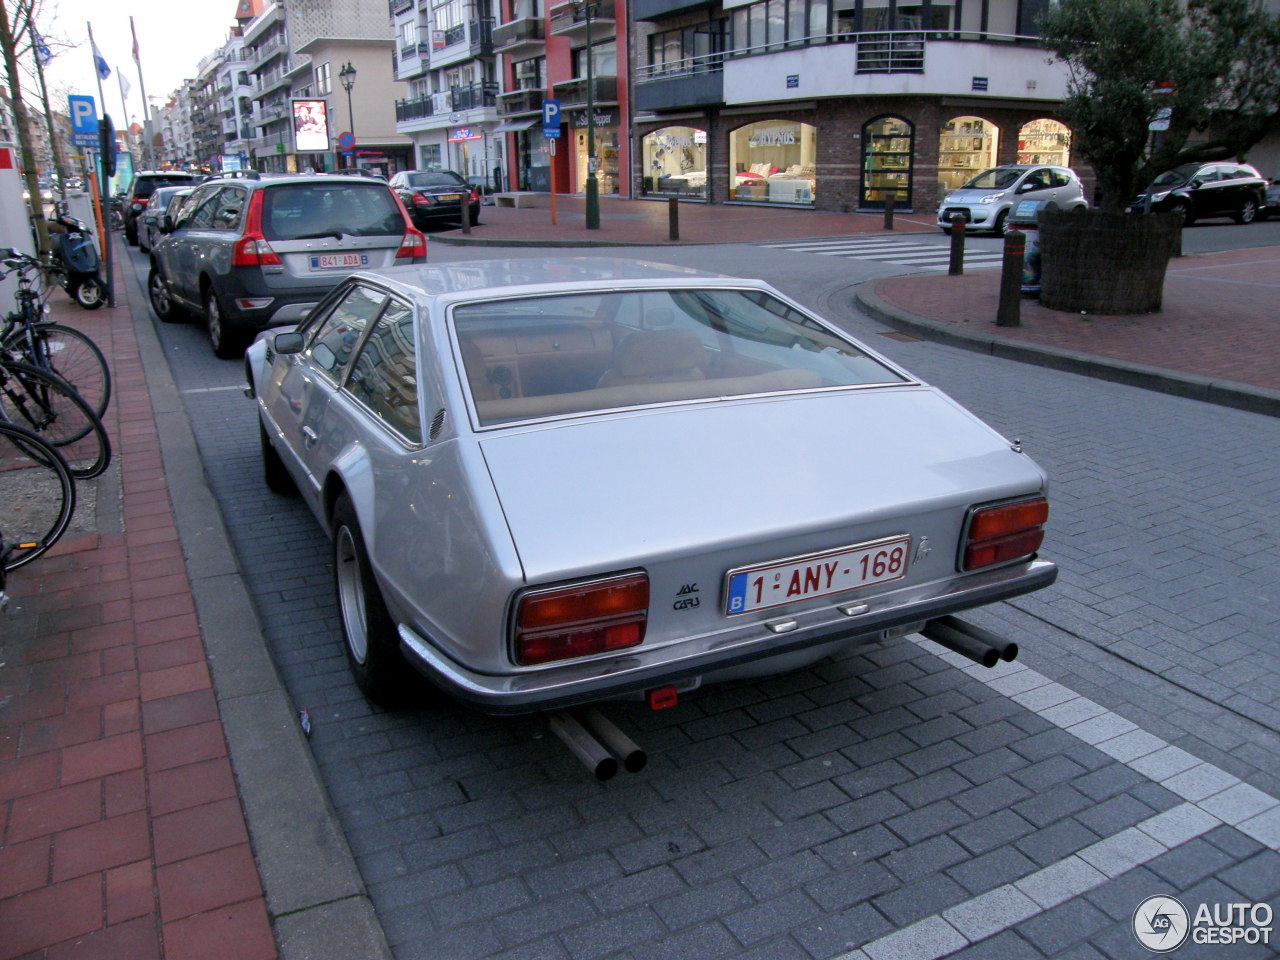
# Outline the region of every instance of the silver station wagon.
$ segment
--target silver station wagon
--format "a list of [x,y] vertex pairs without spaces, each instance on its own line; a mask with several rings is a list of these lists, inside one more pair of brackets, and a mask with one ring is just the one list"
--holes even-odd
[[424,696],[419,672],[449,693],[490,713],[521,713],[610,698],[642,697],[659,709],[704,682],[797,669],[849,645],[920,632],[987,664],[1016,655],[1016,646],[953,615],[1050,585],[1057,567],[1037,557],[1047,516],[1046,475],[1026,454],[942,394],[760,282],[629,260],[564,258],[438,264],[358,273],[341,283],[296,330],[263,332],[246,354],[248,389],[259,408],[265,479],[276,492],[299,490],[333,540],[336,588],[350,666],[366,696],[389,705]]

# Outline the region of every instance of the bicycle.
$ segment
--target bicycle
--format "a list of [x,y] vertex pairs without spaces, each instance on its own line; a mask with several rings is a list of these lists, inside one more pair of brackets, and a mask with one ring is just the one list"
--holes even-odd
[[100,418],[105,415],[110,400],[111,384],[110,370],[102,352],[90,337],[79,330],[48,319],[47,295],[43,299],[35,286],[33,275],[43,267],[39,260],[9,248],[0,264],[8,271],[0,270],[0,280],[18,272],[18,289],[15,295],[17,309],[6,316],[0,331],[0,354],[6,359],[28,363],[65,381],[79,393]]
[[9,423],[0,422],[0,502],[3,506],[0,522],[0,598],[4,597],[4,572],[23,566],[47,551],[67,531],[76,503],[76,490],[68,465],[57,449],[37,434]]
[[88,479],[101,475],[110,463],[111,445],[101,420],[73,388],[52,374],[27,364],[0,358],[0,421],[29,429],[48,443],[58,448],[67,461],[71,474],[78,479]]

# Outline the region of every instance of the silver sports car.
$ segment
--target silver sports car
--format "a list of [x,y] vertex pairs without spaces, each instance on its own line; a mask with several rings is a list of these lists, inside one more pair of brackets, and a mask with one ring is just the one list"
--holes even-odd
[[382,703],[420,696],[419,671],[449,693],[492,713],[518,713],[618,697],[643,697],[657,709],[706,681],[779,672],[811,663],[843,647],[920,631],[984,663],[1015,655],[1016,647],[951,615],[1050,585],[1057,567],[1037,558],[1048,510],[1045,474],[1030,458],[944,395],[760,282],[629,260],[565,258],[427,265],[356,274],[338,286],[296,330],[262,333],[246,355],[249,394],[258,404],[266,481],[277,493],[298,489],[332,538],[337,592],[350,666],[364,693]]

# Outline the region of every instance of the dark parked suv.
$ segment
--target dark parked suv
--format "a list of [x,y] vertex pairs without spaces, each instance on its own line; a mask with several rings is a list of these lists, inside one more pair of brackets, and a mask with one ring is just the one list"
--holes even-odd
[[1185,163],[1162,174],[1129,205],[1132,212],[1144,212],[1149,197],[1151,210],[1155,212],[1177,212],[1183,216],[1185,225],[1189,226],[1198,219],[1217,217],[1231,217],[1239,224],[1251,223],[1265,208],[1266,180],[1250,165],[1236,162]]
[[177,221],[162,222],[163,237],[153,247],[148,288],[151,305],[162,321],[178,320],[186,309],[205,317],[214,353],[222,357],[237,356],[254,331],[298,321],[334,286],[356,269],[376,269],[426,261],[426,242],[387,183],[374,179],[321,174],[211,180],[197,187],[182,205]]
[[168,186],[192,186],[201,180],[200,175],[179,171],[141,171],[136,173],[130,186],[123,212],[124,226],[127,242],[131,245],[138,245],[139,219],[146,209],[151,196],[157,188]]
[[409,211],[415,225],[423,229],[444,223],[461,221],[463,200],[468,203],[471,224],[479,224],[481,201],[479,193],[458,173],[446,169],[397,172],[389,182]]

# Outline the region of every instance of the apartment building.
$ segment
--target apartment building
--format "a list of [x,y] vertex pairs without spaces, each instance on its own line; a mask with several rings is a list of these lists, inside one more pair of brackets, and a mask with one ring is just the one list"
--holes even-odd
[[241,28],[237,26],[232,29],[227,41],[218,52],[215,70],[216,109],[220,135],[214,170],[238,169],[248,166],[248,153],[254,133],[252,106],[252,85],[244,48],[244,41]]
[[395,103],[396,129],[410,139],[415,168],[452,168],[472,180],[501,188],[507,144],[497,103],[500,80],[495,53],[495,11],[492,0],[391,0],[390,6],[395,43],[395,75],[404,92]]
[[[384,0],[270,0],[243,25],[246,66],[251,75],[256,134],[249,143],[252,164],[257,170],[277,172],[332,169],[342,164],[333,142],[341,130],[339,118],[356,127],[356,162],[388,173],[408,164],[408,138],[398,133],[392,120],[392,66],[383,52],[391,39]],[[345,109],[346,91],[341,87],[339,73],[348,61],[357,69],[350,114]],[[300,143],[295,135],[305,128],[319,140]],[[294,101],[312,102],[294,110]]]
[[1071,133],[1054,114],[1066,91],[1066,71],[1040,48],[1033,24],[1049,0],[712,0],[632,0],[634,20],[631,42],[636,63],[632,116],[637,162],[631,171],[637,196],[679,196],[713,202],[749,202],[833,210],[881,209],[891,194],[898,209],[931,210],[943,194],[989,166],[1011,163],[1071,163]]
[[[632,52],[627,42],[628,0],[563,0],[501,0],[501,22],[494,32],[495,50],[502,56],[504,85],[498,97],[499,130],[507,140],[506,189],[550,191],[553,177],[556,192],[583,193],[590,165],[590,141],[594,139],[599,194],[632,197],[634,182],[630,173],[633,142],[629,136],[629,66]],[[543,134],[541,110],[543,99],[556,99],[561,105],[560,137],[548,139]],[[592,118],[588,120],[588,99],[592,104]],[[593,82],[588,95],[588,72]]]

